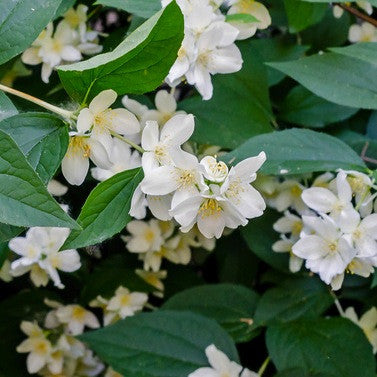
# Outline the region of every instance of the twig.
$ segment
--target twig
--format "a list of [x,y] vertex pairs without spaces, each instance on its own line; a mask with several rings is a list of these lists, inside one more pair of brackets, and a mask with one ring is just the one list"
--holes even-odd
[[267,357],[260,368],[257,373],[259,377],[260,376],[261,377],[264,373],[270,361],[270,357]]
[[374,159],[366,156],[366,153],[369,147],[369,142],[367,141],[364,146],[362,150],[361,155],[360,155],[363,161],[371,163],[377,165],[377,159]]
[[377,20],[358,10],[348,5],[341,3],[333,3],[333,5],[337,5],[338,6],[344,10],[367,22],[377,27]]

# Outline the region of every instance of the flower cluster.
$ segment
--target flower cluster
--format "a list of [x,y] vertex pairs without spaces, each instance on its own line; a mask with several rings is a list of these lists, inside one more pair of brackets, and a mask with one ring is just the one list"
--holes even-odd
[[354,24],[350,26],[348,38],[351,43],[364,42],[377,42],[377,28],[371,24],[367,22],[363,22],[362,24]]
[[78,270],[81,266],[79,253],[75,250],[60,250],[70,233],[70,230],[66,228],[47,228],[35,227],[29,229],[24,237],[16,237],[9,242],[9,248],[21,257],[12,262],[10,266],[10,274],[14,277],[20,276],[30,272],[30,277],[32,281],[37,287],[48,285],[49,278],[53,281],[55,286],[59,288],[64,288],[59,276],[58,270],[65,272],[72,272]]
[[[176,227],[172,221],[161,221],[153,219],[147,222],[138,220],[132,221],[127,225],[127,230],[131,235],[123,237],[128,251],[138,254],[140,259],[144,262],[144,274],[139,274],[142,278],[161,291],[163,287],[156,279],[165,276],[166,272],[160,270],[163,257],[173,263],[187,265],[191,259],[191,248],[197,248],[201,247],[209,251],[213,250],[215,246],[215,240],[203,237],[196,227],[192,229],[187,233],[176,231]],[[159,276],[155,274],[161,273],[163,274]],[[150,275],[151,271],[154,274]]]
[[188,377],[221,377],[225,376],[234,377],[256,377],[260,376],[257,373],[253,372],[246,368],[244,368],[235,362],[229,360],[228,356],[217,348],[214,344],[210,344],[205,350],[206,356],[207,356],[210,367],[206,367],[200,368],[195,371],[190,373]]
[[95,328],[99,328],[99,322],[93,313],[78,305],[70,305],[64,306],[58,303],[46,300],[46,304],[55,308],[46,315],[44,322],[44,328],[42,328],[35,322],[22,321],[21,325],[21,329],[28,337],[17,348],[17,352],[22,353],[28,353],[27,360],[27,369],[30,374],[37,373],[44,377],[51,377],[63,375],[67,377],[82,376],[97,376],[103,371],[104,366],[83,343],[76,339],[74,336],[83,333],[84,327]]
[[126,287],[121,286],[117,288],[114,296],[109,299],[99,296],[94,300],[91,301],[89,305],[92,307],[98,307],[102,309],[104,313],[104,317],[103,320],[104,326],[114,323],[121,319],[131,316],[140,311],[142,311],[148,300],[148,295],[144,293],[140,292],[130,292]]
[[69,62],[74,62],[82,60],[82,54],[89,55],[97,54],[102,51],[102,46],[98,45],[99,39],[99,33],[88,28],[87,23],[87,13],[88,7],[81,4],[75,9],[71,8],[64,14],[63,18],[56,27],[55,32],[53,23],[49,23],[47,26],[33,43],[32,46],[23,53],[21,58],[24,64],[37,65],[42,64],[42,79],[45,83],[49,83],[49,78],[54,68],[59,65]]
[[[67,152],[62,162],[62,171],[64,176],[68,182],[74,185],[81,185],[84,181],[89,169],[89,158],[100,170],[93,170],[93,175],[102,180],[120,171],[134,167],[139,165],[138,156],[131,153],[129,147],[125,148],[120,144],[120,140],[115,141],[114,137],[122,137],[122,135],[136,135],[140,130],[140,124],[136,116],[129,111],[123,108],[110,109],[110,107],[116,100],[117,96],[116,92],[110,89],[101,92],[92,100],[88,107],[83,108],[79,113],[76,126],[78,130],[70,132],[70,140]],[[126,160],[121,160],[126,156]],[[111,171],[110,173],[103,170]],[[124,163],[128,164],[126,167]]]
[[132,201],[130,214],[137,218],[143,218],[146,214],[145,209],[146,203],[157,219],[164,221],[174,218],[177,223],[181,225],[181,232],[188,233],[196,223],[199,230],[206,238],[220,238],[225,227],[234,229],[241,225],[246,225],[249,219],[261,216],[265,208],[265,203],[259,192],[250,185],[256,178],[256,173],[265,160],[265,155],[262,151],[258,156],[246,159],[230,169],[224,162],[218,162],[213,156],[206,156],[199,162],[196,156],[182,150],[181,146],[190,138],[194,130],[194,117],[190,115],[179,114],[168,120],[161,129],[156,121],[148,121],[143,131],[141,143],[144,152],[142,158],[142,165],[144,173],[144,179],[135,191]]
[[[360,1],[355,1],[356,5],[369,15],[371,15],[373,12],[373,8],[371,4],[367,1],[363,0],[358,0]],[[339,18],[340,18],[343,16],[344,12],[344,10],[338,5],[334,5],[333,10],[334,17]]]
[[[217,73],[225,74],[239,71],[242,66],[242,56],[234,42],[238,39],[244,39],[254,35],[257,29],[267,28],[271,22],[267,9],[261,4],[252,0],[231,0],[226,2],[229,7],[228,14],[232,15],[241,13],[254,17],[252,22],[240,22],[235,19],[230,23],[226,22],[226,17],[220,12],[220,7],[224,1],[220,0],[213,1],[209,0],[178,0],[177,2],[184,16],[185,34],[176,62],[172,67],[167,78],[168,85],[177,86],[182,80],[186,79],[188,83],[195,86],[205,100],[211,99],[213,92],[213,88],[210,76]],[[166,6],[172,0],[162,0],[162,5]]]
[[284,190],[274,194],[270,201],[277,209],[286,210],[285,215],[274,224],[274,229],[281,233],[281,240],[273,244],[273,249],[278,252],[287,251],[291,253],[290,267],[294,272],[299,270],[304,259],[306,267],[319,275],[326,284],[331,284],[334,289],[339,289],[343,283],[345,271],[365,277],[369,276],[377,265],[377,215],[374,208],[373,202],[376,195],[373,181],[365,174],[354,171],[339,171],[335,179],[331,173],[324,174],[315,179],[311,188],[306,188],[297,181],[292,180],[284,182],[281,186],[289,187],[288,191]]

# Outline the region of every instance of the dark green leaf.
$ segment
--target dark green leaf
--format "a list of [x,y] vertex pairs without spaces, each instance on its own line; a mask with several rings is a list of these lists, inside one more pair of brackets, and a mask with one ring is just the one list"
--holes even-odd
[[314,24],[318,23],[323,17],[326,11],[327,6],[323,4],[312,4],[303,2],[300,0],[284,0],[284,2],[288,20],[290,32],[295,33],[299,32]]
[[28,161],[38,174],[45,184],[50,181],[56,172],[66,152],[68,144],[68,130],[61,118],[45,113],[23,113],[6,119],[0,122],[0,129],[9,135],[15,141],[26,157]]
[[249,340],[253,329],[252,325],[254,314],[258,299],[258,295],[253,291],[242,286],[230,284],[219,284],[215,285],[208,285],[200,286],[188,289],[177,294],[168,300],[162,307],[163,309],[174,310],[187,310],[195,312],[216,320],[233,338],[237,342],[244,342]]
[[279,322],[287,322],[301,318],[317,318],[333,304],[333,300],[328,289],[319,279],[313,277],[294,278],[286,280],[277,287],[269,290],[262,296],[258,304],[255,315],[255,324],[258,326],[262,325],[264,326]]
[[340,140],[336,138],[326,134],[305,129],[291,129],[263,135],[259,135],[250,139],[232,152],[227,154],[223,160],[230,161],[234,164],[251,156],[255,156],[264,150],[268,158],[261,168],[261,172],[274,175],[281,174],[299,174],[311,172],[328,171],[340,169],[348,169],[365,170],[365,165],[361,158],[350,148]]
[[128,377],[181,377],[188,376],[194,370],[209,365],[204,350],[209,344],[214,344],[232,360],[238,362],[238,355],[233,342],[229,336],[215,321],[190,312],[164,311],[166,310],[149,313],[142,313],[118,322],[115,324],[99,330],[88,332],[80,336],[81,340],[85,341],[96,354],[120,373]]
[[17,114],[18,112],[16,108],[11,101],[5,94],[5,93],[0,91],[0,121],[1,121],[6,118],[10,117]]
[[303,320],[271,326],[267,331],[266,341],[269,353],[278,371],[293,368],[302,368],[305,372],[334,374],[334,376],[351,377],[358,375],[365,377],[375,377],[376,362],[372,352],[372,348],[361,329],[347,319],[341,318],[332,318],[328,319]]
[[99,184],[91,193],[87,199],[77,220],[83,231],[72,231],[64,246],[66,248],[78,248],[96,244],[110,238],[121,231],[131,219],[129,213],[132,197],[135,189],[143,177],[142,169],[138,168],[122,172]]
[[20,234],[24,229],[20,227],[10,226],[12,225],[4,224],[0,223],[0,242],[4,242],[8,241],[13,238]]
[[37,38],[39,34],[54,16],[62,0],[0,0],[0,65],[17,55],[31,45],[32,42]]
[[342,48],[333,48],[334,52],[315,55],[294,61],[278,63],[268,63],[268,65],[288,75],[317,95],[327,100],[341,105],[366,109],[377,109],[377,75],[375,74],[377,63],[377,47],[375,43],[370,43],[366,44],[357,44],[350,47]]
[[303,369],[299,368],[293,368],[295,369],[291,369],[283,371],[275,375],[274,377],[338,377],[333,374],[319,372],[319,373],[307,371]]
[[[303,1],[315,3],[333,3],[333,0],[301,0]],[[377,6],[377,0],[369,0],[368,2],[373,5],[376,6]],[[349,1],[347,0],[339,0],[338,3],[349,3]]]
[[[253,51],[256,51],[261,57],[263,62],[278,61],[288,61],[301,58],[310,47],[302,45],[297,45],[296,42],[289,38],[281,37],[274,37],[276,38],[260,39],[254,39],[250,41],[250,45]],[[285,75],[277,70],[267,67],[268,81],[269,86],[275,85],[283,79]]]
[[190,98],[180,103],[180,108],[196,115],[196,126],[193,139],[204,144],[213,144],[232,149],[252,136],[272,131],[270,123],[273,118],[268,90],[266,69],[257,55],[248,42],[244,42],[240,44],[244,62],[241,72],[230,75],[217,75],[213,78],[214,90],[213,99],[204,102],[200,96]]
[[56,201],[50,195],[37,174],[32,168],[15,142],[7,134],[0,130],[0,222],[12,225],[21,226],[35,226],[66,227],[75,229],[79,228],[78,224],[66,214]]
[[59,75],[63,85],[71,97],[78,101],[83,101],[86,96],[90,99],[103,90],[111,88],[119,94],[141,94],[153,90],[163,82],[176,58],[183,38],[183,16],[177,4],[174,2],[148,20],[123,41],[114,51],[98,55],[88,60],[70,65],[59,66]]
[[160,0],[142,0],[144,1],[136,0],[97,0],[95,4],[100,4],[105,6],[117,8],[133,14],[137,16],[145,18],[149,18],[161,9],[161,4]]
[[245,227],[241,231],[242,235],[252,252],[265,262],[275,268],[288,273],[288,255],[277,253],[272,250],[272,246],[279,238],[279,234],[273,229],[272,224],[276,222],[282,215],[273,210],[268,209],[261,217],[254,219]]
[[304,126],[316,128],[322,128],[329,124],[341,121],[347,119],[356,113],[359,109],[334,104],[323,99],[317,96],[308,90],[301,86],[296,86],[288,95],[283,102],[280,109],[279,118],[285,121]]

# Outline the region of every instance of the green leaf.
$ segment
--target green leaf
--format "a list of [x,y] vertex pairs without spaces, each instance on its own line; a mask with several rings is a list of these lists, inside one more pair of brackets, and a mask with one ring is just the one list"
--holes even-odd
[[11,101],[5,94],[5,93],[0,91],[0,121],[1,121],[6,118],[10,117],[17,114],[18,112],[16,108]]
[[[375,43],[368,43],[356,48],[359,44],[352,46],[354,48],[333,48],[334,52],[315,55],[294,61],[277,63],[266,63],[270,66],[288,75],[314,93],[322,98],[340,105],[366,109],[377,109],[377,77],[376,73],[377,65],[377,47]],[[359,57],[351,57],[357,53],[361,53]]]
[[77,220],[78,224],[82,227],[82,231],[72,231],[64,246],[65,248],[74,249],[96,244],[110,238],[121,231],[131,219],[129,212],[133,194],[137,186],[143,178],[143,173],[141,168],[124,171],[97,185],[95,189],[91,192],[85,203]]
[[56,172],[66,152],[68,144],[68,130],[61,118],[45,113],[23,113],[6,119],[0,122],[0,129],[9,135],[15,141],[26,157],[28,161],[38,174],[45,184],[50,181]]
[[99,357],[120,373],[128,377],[180,377],[187,376],[198,368],[208,366],[207,358],[204,351],[208,345],[214,344],[232,360],[238,362],[238,355],[233,342],[229,336],[215,321],[191,312],[164,311],[138,314],[99,330],[88,332],[80,336]]
[[230,153],[225,156],[223,160],[230,161],[234,164],[251,156],[254,156],[264,150],[268,158],[261,168],[261,173],[274,175],[283,174],[300,174],[312,172],[329,171],[340,169],[348,169],[365,170],[365,165],[361,158],[350,148],[340,140],[327,134],[321,133],[306,129],[291,129],[258,136],[252,138]]
[[69,9],[70,8],[75,6],[76,0],[63,0],[57,10],[55,14],[55,19],[65,14]]
[[[333,0],[301,0],[303,1],[315,3],[333,3]],[[376,6],[377,6],[377,0],[369,0],[368,2],[373,5]],[[339,0],[338,3],[347,3],[350,1],[348,0]]]
[[[291,38],[281,37],[277,37],[273,38],[255,39],[249,41],[252,50],[257,52],[260,56],[263,62],[280,61],[288,61],[301,58],[309,48],[309,46],[301,45],[297,45],[295,41],[291,40]],[[285,76],[284,74],[270,67],[267,67],[268,82],[269,86],[278,84]]]
[[258,304],[255,314],[255,322],[256,326],[263,326],[281,322],[287,322],[301,318],[314,318],[318,317],[328,309],[334,303],[328,289],[319,279],[312,277],[303,277],[301,278],[291,278],[281,283],[278,287],[268,290],[261,298]]
[[296,33],[301,31],[314,24],[318,23],[323,17],[326,11],[327,6],[323,4],[311,4],[303,2],[300,0],[284,0],[285,7],[287,15],[289,25],[289,29],[291,33]]
[[177,4],[173,2],[143,24],[129,36],[113,51],[98,55],[85,61],[69,65],[60,66],[58,72],[63,85],[70,96],[79,102],[85,99],[91,99],[100,92],[110,88],[116,91],[119,95],[126,94],[142,94],[153,90],[162,84],[177,56],[177,52],[181,45],[183,37],[183,16]]
[[241,229],[241,233],[252,252],[269,265],[283,272],[288,272],[288,255],[277,253],[272,250],[272,246],[279,238],[279,234],[274,230],[272,226],[281,216],[281,214],[268,208],[261,217],[254,219],[245,227]]
[[181,292],[170,298],[162,307],[162,309],[175,310],[189,310],[198,313],[215,320],[229,333],[236,342],[245,342],[251,339],[253,328],[252,326],[254,314],[258,299],[258,295],[253,291],[242,286],[230,284],[218,284],[216,285],[207,285],[191,288]]
[[12,225],[21,226],[31,226],[66,227],[74,229],[79,229],[78,224],[66,214],[56,201],[50,195],[37,174],[32,168],[15,142],[7,134],[0,130],[0,222]]
[[270,123],[273,118],[268,92],[267,77],[267,72],[256,52],[252,48],[249,42],[242,42],[240,47],[244,61],[242,70],[232,75],[216,75],[213,79],[214,90],[213,99],[204,102],[200,96],[190,98],[180,103],[180,108],[196,116],[196,126],[193,139],[200,143],[217,145],[232,149],[252,136],[272,131]]
[[136,0],[97,0],[95,4],[100,4],[105,6],[117,8],[125,11],[140,17],[147,18],[152,16],[161,9],[161,4],[160,0],[142,0],[144,1]]
[[328,319],[303,320],[271,326],[267,331],[266,340],[269,353],[278,371],[293,368],[302,368],[305,372],[334,374],[334,376],[351,377],[358,375],[365,377],[375,377],[375,369],[376,365],[371,346],[361,329],[347,319],[341,318],[332,318]]
[[299,368],[296,368],[292,369],[286,370],[276,374],[274,377],[337,377],[333,374],[325,373],[319,372],[319,373],[307,371],[303,369]]
[[62,0],[1,0],[0,5],[0,65],[17,55],[30,46],[33,41],[37,38],[39,34],[53,17]]
[[356,113],[359,109],[334,104],[319,97],[303,87],[299,85],[292,89],[282,103],[278,117],[284,121],[293,123],[299,125],[315,128],[322,128],[329,124],[341,121],[347,119]]
[[226,21],[229,22],[245,23],[249,23],[260,22],[257,18],[250,14],[242,13],[238,13],[240,14],[228,14],[226,17]]
[[24,229],[20,227],[10,226],[12,225],[4,224],[0,223],[0,242],[4,242],[8,241],[13,238],[20,234]]

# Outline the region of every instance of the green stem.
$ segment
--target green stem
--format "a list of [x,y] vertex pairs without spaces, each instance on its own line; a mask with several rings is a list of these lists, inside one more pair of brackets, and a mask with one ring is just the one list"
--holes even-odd
[[67,119],[73,120],[77,120],[77,118],[74,114],[73,112],[69,111],[53,105],[42,100],[38,98],[34,97],[30,95],[14,89],[1,84],[0,85],[0,90],[11,94],[36,104],[41,107],[42,107]]
[[112,131],[111,132],[112,136],[113,136],[118,139],[123,141],[128,144],[132,147],[137,150],[141,153],[144,153],[145,151],[144,149],[130,140]]
[[263,363],[257,373],[260,377],[262,377],[270,361],[270,357],[268,356]]
[[341,316],[344,317],[345,315],[345,313],[338,299],[338,298],[334,292],[330,290],[330,293],[331,295],[334,299],[334,303],[337,308],[338,311]]

